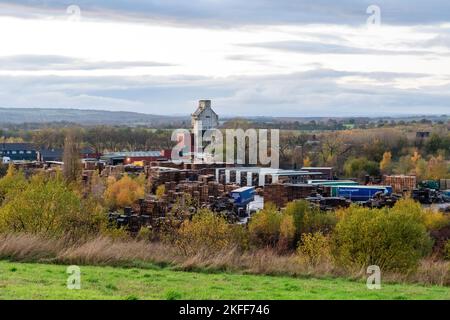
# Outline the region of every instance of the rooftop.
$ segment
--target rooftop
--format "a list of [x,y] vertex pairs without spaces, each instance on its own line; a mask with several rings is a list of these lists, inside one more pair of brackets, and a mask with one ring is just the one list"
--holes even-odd
[[104,155],[103,158],[114,158],[125,157],[123,158],[132,157],[161,157],[164,155],[159,151],[137,151],[133,152],[119,152],[109,153]]

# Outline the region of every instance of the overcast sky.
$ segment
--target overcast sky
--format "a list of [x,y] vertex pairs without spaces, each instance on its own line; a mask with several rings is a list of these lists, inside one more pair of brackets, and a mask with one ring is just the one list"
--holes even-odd
[[[41,1],[8,1],[0,0],[0,107],[24,107],[122,110],[156,114],[190,114],[200,99],[212,99],[214,108],[222,116],[349,116],[419,114],[450,114],[450,0],[371,0],[258,0],[215,0]],[[381,20],[374,18],[373,4],[380,8]]]

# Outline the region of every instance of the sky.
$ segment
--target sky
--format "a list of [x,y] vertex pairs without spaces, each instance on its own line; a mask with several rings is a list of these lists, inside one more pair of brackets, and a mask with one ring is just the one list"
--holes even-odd
[[318,0],[227,0],[164,0],[42,1],[0,0],[0,107],[33,108],[66,108],[126,111],[165,115],[187,115],[194,111],[199,99],[210,99],[216,112],[224,116],[357,116],[450,114],[450,0],[342,0],[338,1]]

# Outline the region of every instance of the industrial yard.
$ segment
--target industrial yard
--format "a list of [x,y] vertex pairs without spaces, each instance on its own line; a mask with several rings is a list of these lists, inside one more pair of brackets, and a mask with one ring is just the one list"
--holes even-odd
[[[448,131],[445,124],[433,123],[425,125],[435,134],[413,134],[414,126],[362,129],[316,133],[280,132],[280,167],[238,161],[210,161],[213,156],[187,145],[208,130],[223,130],[209,100],[201,100],[192,117],[186,146],[174,153],[169,140],[170,132],[146,129],[86,128],[53,129],[51,135],[61,135],[52,145],[38,147],[38,140],[46,141],[50,133],[39,129],[31,135],[36,142],[1,142],[3,172],[0,181],[0,258],[15,262],[0,262],[8,276],[0,284],[9,288],[13,283],[16,290],[3,292],[4,298],[69,298],[71,293],[60,290],[51,293],[41,289],[38,283],[25,285],[32,269],[47,270],[40,280],[57,287],[62,265],[74,265],[82,269],[83,289],[72,297],[78,299],[94,298],[141,299],[175,299],[232,298],[230,288],[242,290],[242,297],[250,299],[313,299],[317,298],[342,299],[352,298],[381,299],[448,299],[450,244],[450,178],[446,147]],[[379,266],[384,278],[383,293],[368,292],[364,285],[368,264]],[[253,281],[264,281],[273,289],[269,294],[261,289],[262,284],[248,285]],[[145,145],[158,142],[155,147],[129,147],[129,141],[139,141]],[[93,276],[106,266],[113,267],[103,279]],[[119,284],[113,279],[124,274],[136,274],[126,279],[126,284]],[[202,279],[201,285],[178,283],[181,279]],[[175,283],[163,291],[158,289],[166,281]],[[377,141],[379,149],[371,150],[370,141]],[[373,138],[390,134],[391,139]],[[250,152],[250,143],[242,149]],[[153,277],[160,279],[153,287]],[[316,279],[295,279],[309,276]],[[56,265],[44,265],[50,260]],[[180,154],[183,160],[173,159]],[[180,144],[186,140],[171,141]]]
[[[181,319],[247,318],[276,319],[308,310],[308,303],[276,300],[450,300],[450,1],[431,0],[368,1],[293,0],[207,1],[202,0],[52,1],[2,0],[0,8],[0,84],[0,300],[173,300],[135,302],[96,309],[104,318],[108,311],[119,317],[133,317],[141,306],[143,313]],[[339,303],[321,308],[314,301],[310,311],[322,315],[325,309],[338,316]],[[46,303],[44,315],[58,314]],[[11,313],[19,315],[22,309],[14,302]],[[350,308],[343,304],[343,313],[347,316]],[[406,303],[404,311],[416,312]]]

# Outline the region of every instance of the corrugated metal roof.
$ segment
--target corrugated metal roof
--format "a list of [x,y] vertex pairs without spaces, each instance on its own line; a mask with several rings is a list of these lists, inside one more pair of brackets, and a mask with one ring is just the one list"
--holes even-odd
[[118,152],[106,154],[102,157],[161,157],[164,155],[160,152],[162,151],[138,151],[134,152]]
[[0,143],[0,150],[9,150],[13,151],[30,150],[36,150],[36,148],[34,148],[32,144],[28,143]]

